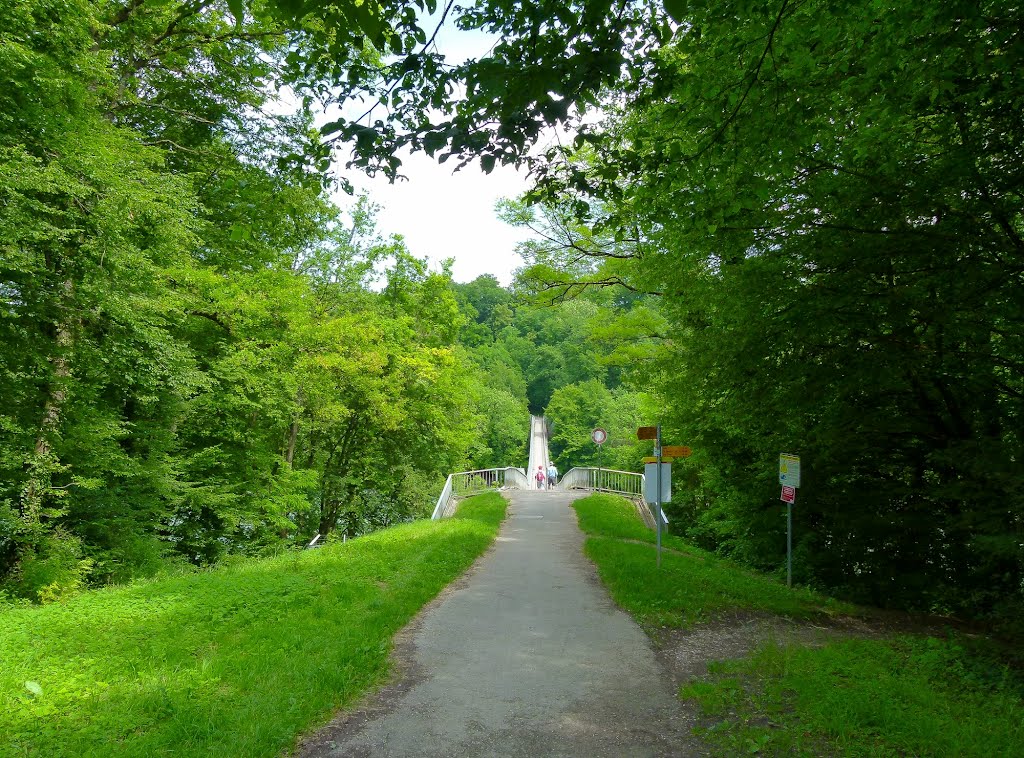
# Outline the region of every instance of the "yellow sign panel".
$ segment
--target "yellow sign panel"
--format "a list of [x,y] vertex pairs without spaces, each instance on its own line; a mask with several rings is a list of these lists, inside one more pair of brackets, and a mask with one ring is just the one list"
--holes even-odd
[[637,438],[640,440],[656,439],[657,435],[657,426],[647,426],[637,428]]
[[796,488],[800,487],[801,472],[800,461],[800,457],[795,455],[782,453],[779,459],[779,483],[783,485]]
[[[657,463],[659,459],[653,456],[643,458],[643,463],[646,464]],[[675,459],[671,457],[667,457],[663,455],[661,459],[661,463],[670,463]]]
[[667,456],[686,458],[693,454],[690,447],[686,446],[662,446],[662,452],[663,458]]

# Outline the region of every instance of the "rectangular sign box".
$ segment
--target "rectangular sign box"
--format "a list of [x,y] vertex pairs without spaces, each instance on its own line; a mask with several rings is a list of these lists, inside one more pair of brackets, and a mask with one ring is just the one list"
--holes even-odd
[[657,438],[657,426],[646,426],[637,428],[637,440],[652,440]]
[[[655,504],[657,500],[658,463],[645,463],[644,498],[648,504]],[[671,464],[663,462],[661,465],[661,482],[662,486],[661,499],[662,504],[671,502]]]
[[796,488],[791,486],[783,486],[781,495],[780,497],[781,501],[791,504],[795,503],[796,493]]

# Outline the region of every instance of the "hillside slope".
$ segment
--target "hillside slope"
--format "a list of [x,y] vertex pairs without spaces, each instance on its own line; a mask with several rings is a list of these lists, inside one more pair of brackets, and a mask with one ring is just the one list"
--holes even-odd
[[491,543],[505,512],[505,501],[494,492],[464,501],[457,517],[441,522],[418,522],[395,527],[349,542],[179,577],[86,593],[58,605],[0,610],[0,756],[155,756],[276,756],[293,745],[298,733],[326,720],[334,710],[353,701],[386,676],[392,636],[446,585],[463,572]]

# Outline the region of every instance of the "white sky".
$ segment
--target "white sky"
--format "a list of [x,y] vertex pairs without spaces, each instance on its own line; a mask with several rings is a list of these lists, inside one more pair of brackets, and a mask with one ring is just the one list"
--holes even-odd
[[[372,179],[359,172],[345,172],[357,191],[365,191],[381,208],[378,217],[378,230],[384,235],[399,234],[404,238],[410,253],[437,263],[447,258],[455,258],[453,274],[456,281],[469,281],[484,273],[494,274],[504,285],[510,284],[513,270],[523,265],[523,260],[515,252],[516,243],[529,237],[528,230],[515,228],[498,220],[494,208],[499,199],[517,197],[527,189],[526,175],[510,167],[496,166],[490,174],[484,174],[476,161],[453,174],[456,159],[442,165],[422,153],[403,155],[401,172],[409,178],[391,185],[382,177]],[[455,29],[449,21],[437,36],[437,46],[450,64],[485,55],[495,38],[480,32],[465,32]],[[345,208],[352,200],[340,193],[334,199]],[[437,22],[428,22],[423,26],[429,36]],[[343,164],[347,155],[341,154],[337,160]]]
[[[378,217],[378,229],[383,235],[400,234],[413,254],[437,263],[447,258],[454,258],[453,274],[456,281],[469,281],[484,273],[494,274],[505,286],[511,282],[513,270],[523,265],[523,260],[515,252],[516,243],[529,237],[528,230],[512,227],[497,219],[494,207],[498,199],[517,196],[527,189],[525,177],[512,168],[496,166],[490,174],[484,174],[475,162],[452,174],[454,160],[442,165],[421,153],[403,157],[402,172],[410,178],[391,185],[383,178],[371,179],[362,174],[348,174],[357,191],[365,190],[381,208]],[[344,207],[348,198],[340,194],[335,200]]]

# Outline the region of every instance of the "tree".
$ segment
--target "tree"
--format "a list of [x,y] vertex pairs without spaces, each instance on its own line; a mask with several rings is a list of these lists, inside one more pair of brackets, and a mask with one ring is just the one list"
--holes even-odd
[[[255,5],[244,15],[219,3],[41,3],[0,8],[4,33],[0,127],[0,336],[0,391],[4,392],[0,442],[0,585],[35,599],[52,599],[92,582],[116,581],[156,571],[169,555],[203,564],[230,552],[269,549],[311,536],[319,524],[335,529],[343,512],[356,513],[355,531],[423,511],[424,490],[476,445],[477,419],[464,400],[469,371],[452,344],[460,324],[447,273],[431,274],[396,241],[377,239],[368,202],[358,201],[347,225],[325,195],[321,148],[308,111],[279,117],[262,112],[306,39]],[[354,426],[371,436],[358,450],[374,465],[337,454],[339,440]],[[369,289],[376,265],[397,255],[385,294]],[[361,413],[372,423],[353,424]]]
[[[630,471],[642,470],[642,457],[650,452],[649,445],[636,441],[636,429],[650,421],[655,410],[648,397],[643,394],[622,389],[612,391],[596,380],[561,387],[555,391],[545,415],[550,427],[550,446],[556,464],[563,472],[575,466],[595,466]],[[603,427],[608,435],[608,442],[600,448],[592,442],[592,430]]]
[[541,189],[556,198],[584,194],[602,204],[601,230],[627,236],[638,228],[650,247],[631,271],[644,288],[661,292],[671,356],[662,373],[671,431],[695,447],[703,478],[693,484],[694,538],[765,568],[781,565],[782,539],[773,467],[779,451],[803,452],[807,476],[798,507],[798,576],[873,602],[983,614],[1019,607],[1023,563],[1019,493],[1021,356],[1014,328],[1020,317],[1021,191],[1021,123],[1012,114],[1023,98],[1018,45],[1019,11],[999,4],[934,3],[879,11],[865,3],[777,3],[737,9],[734,4],[688,3],[678,35],[653,58],[650,84],[624,107],[604,135],[584,135],[579,150],[541,176]]
[[[577,109],[597,104],[596,94],[606,87],[628,86],[647,69],[649,52],[671,36],[671,25],[660,7],[628,0],[546,0],[534,3],[481,0],[467,7],[445,2],[439,23],[450,21],[462,29],[488,31],[498,39],[486,57],[451,65],[435,45],[436,28],[428,27],[423,10],[433,14],[439,6],[434,0],[391,0],[377,3],[276,0],[273,6],[290,27],[300,32],[305,44],[291,55],[290,82],[310,101],[369,104],[359,117],[338,119],[322,127],[324,134],[336,143],[353,147],[349,164],[395,176],[400,169],[399,148],[421,150],[444,161],[454,157],[465,163],[478,157],[485,172],[497,163],[522,162],[547,126],[565,123]],[[369,48],[380,54],[379,58],[355,52]]]
[[[177,398],[194,390],[199,382],[186,353],[164,330],[181,303],[165,284],[190,269],[189,252],[196,239],[193,198],[186,183],[161,171],[161,155],[130,130],[114,125],[104,112],[107,73],[95,52],[92,32],[97,23],[91,4],[61,5],[60,13],[45,4],[7,9],[4,26],[9,32],[10,87],[5,87],[0,159],[4,200],[0,223],[4,236],[2,274],[4,351],[1,381],[9,402],[5,408],[0,530],[0,572],[31,568],[42,582],[60,573],[72,587],[92,564],[82,553],[80,536],[66,530],[61,519],[74,520],[77,502],[109,502],[109,492],[99,489],[108,473],[125,483],[145,477],[158,482],[167,473],[162,458],[168,441],[159,428]],[[125,542],[138,533],[129,524],[152,517],[153,501],[141,499],[134,509],[122,510]],[[124,443],[129,424],[150,437],[142,449]]]

